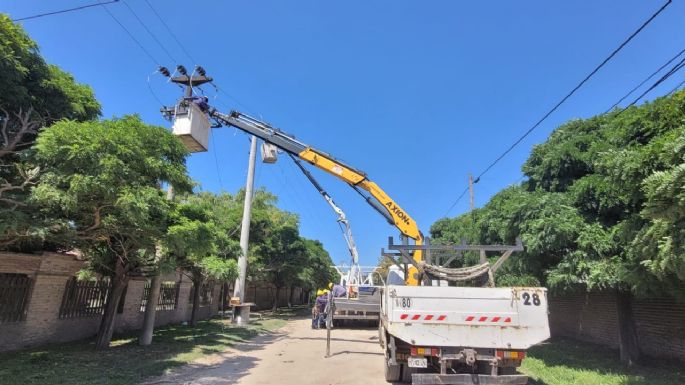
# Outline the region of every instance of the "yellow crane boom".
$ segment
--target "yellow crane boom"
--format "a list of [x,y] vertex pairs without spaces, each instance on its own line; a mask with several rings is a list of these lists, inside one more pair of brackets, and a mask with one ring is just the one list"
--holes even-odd
[[[405,211],[382,189],[374,182],[368,179],[366,174],[338,160],[326,153],[313,148],[299,141],[292,136],[264,122],[237,111],[232,111],[228,115],[211,108],[208,114],[222,124],[231,126],[253,135],[287,152],[344,181],[361,194],[361,189],[369,193],[370,197],[365,197],[366,201],[393,225],[398,228],[402,235],[413,240],[416,245],[422,245],[424,238],[414,219]],[[419,285],[418,272],[415,267],[410,267],[408,276],[404,278],[408,285]],[[423,260],[422,250],[415,250],[412,257],[417,263]]]

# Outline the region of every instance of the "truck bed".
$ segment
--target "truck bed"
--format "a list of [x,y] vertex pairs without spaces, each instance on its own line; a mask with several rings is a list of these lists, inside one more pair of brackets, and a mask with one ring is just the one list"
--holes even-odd
[[545,288],[533,287],[499,288],[442,287],[436,286],[389,286],[384,289],[381,304],[381,320],[390,334],[412,345],[427,346],[462,347],[502,349],[526,349],[549,338],[550,334],[548,325],[547,292]]

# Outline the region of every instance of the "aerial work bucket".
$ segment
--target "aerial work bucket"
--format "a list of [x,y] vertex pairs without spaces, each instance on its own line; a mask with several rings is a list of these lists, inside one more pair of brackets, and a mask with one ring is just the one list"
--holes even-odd
[[179,137],[190,152],[203,152],[208,150],[208,137],[211,124],[205,113],[194,103],[188,103],[190,104],[177,106],[174,116],[173,134]]

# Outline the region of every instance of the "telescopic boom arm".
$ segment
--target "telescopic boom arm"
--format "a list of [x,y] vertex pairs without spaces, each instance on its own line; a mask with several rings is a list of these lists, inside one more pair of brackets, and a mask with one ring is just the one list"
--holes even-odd
[[[366,174],[338,160],[326,153],[313,148],[278,129],[264,122],[234,110],[229,114],[222,113],[213,108],[209,112],[210,116],[225,125],[232,126],[257,137],[300,159],[304,160],[338,178],[347,183],[365,197],[366,201],[391,224],[398,228],[402,235],[414,240],[417,245],[423,244],[423,236],[414,220],[375,183],[368,179]],[[415,267],[412,271],[406,279],[408,285],[419,285]],[[416,250],[413,255],[414,261],[418,262],[422,260],[422,250]],[[368,192],[372,197],[364,195],[361,190]]]
[[353,264],[358,264],[359,260],[358,252],[352,234],[351,227],[343,210],[335,204],[332,198],[321,186],[309,171],[302,165],[300,160],[289,154],[290,156],[296,164],[327,202],[338,216],[338,221],[345,227],[345,233],[344,233],[350,255],[351,255]]

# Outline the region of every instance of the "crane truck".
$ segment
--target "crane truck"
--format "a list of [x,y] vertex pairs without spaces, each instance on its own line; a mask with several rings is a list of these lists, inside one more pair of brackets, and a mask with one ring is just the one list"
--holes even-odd
[[[219,125],[231,126],[255,136],[300,160],[305,161],[342,180],[363,196],[368,203],[401,233],[401,244],[389,243],[389,252],[382,251],[397,264],[398,268],[392,269],[381,294],[381,314],[379,326],[379,340],[385,354],[385,379],[390,382],[402,381],[417,384],[483,384],[522,385],[527,383],[527,377],[516,372],[526,354],[526,349],[549,338],[546,288],[537,287],[494,288],[494,273],[513,252],[522,250],[521,243],[513,246],[465,245],[432,245],[426,242],[415,220],[395,201],[363,172],[333,157],[298,140],[294,137],[267,123],[237,111],[225,114],[210,106],[205,112]],[[450,268],[450,262],[462,256],[465,251],[480,251],[480,264],[472,267]],[[452,285],[467,282],[485,282],[486,287],[465,287]],[[503,253],[495,263],[490,263],[486,254],[498,251]],[[185,98],[181,103],[192,103]]]

